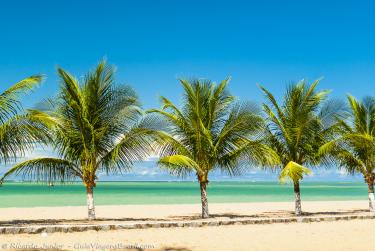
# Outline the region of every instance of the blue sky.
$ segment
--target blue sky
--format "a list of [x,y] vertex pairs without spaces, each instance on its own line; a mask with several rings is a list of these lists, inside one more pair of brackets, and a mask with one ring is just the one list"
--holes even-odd
[[360,97],[373,94],[373,85],[375,81],[375,36],[373,29],[375,22],[375,4],[370,1],[235,1],[110,1],[40,1],[15,1],[3,1],[0,10],[0,83],[2,89],[31,74],[43,72],[48,78],[36,92],[24,99],[25,106],[31,106],[39,100],[56,93],[58,84],[55,72],[57,65],[80,77],[104,57],[118,68],[117,78],[119,82],[131,84],[137,91],[145,108],[158,106],[158,96],[162,94],[178,102],[181,90],[176,77],[202,77],[218,81],[232,75],[231,92],[241,99],[262,101],[262,95],[255,83],[263,84],[279,97],[288,82],[305,78],[310,81],[324,76],[321,88],[333,90],[332,96],[343,97],[348,93]]

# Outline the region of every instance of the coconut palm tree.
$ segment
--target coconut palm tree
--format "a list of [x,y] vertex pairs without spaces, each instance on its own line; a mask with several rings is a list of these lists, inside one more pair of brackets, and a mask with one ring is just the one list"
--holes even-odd
[[25,152],[32,150],[37,143],[46,143],[48,140],[48,135],[47,133],[48,129],[47,125],[42,122],[40,114],[35,110],[24,111],[19,100],[21,96],[26,94],[31,91],[42,81],[43,77],[40,75],[35,75],[24,79],[9,88],[0,94],[0,163],[6,163],[10,161],[14,161],[19,157],[25,154]]
[[16,165],[5,174],[3,179],[11,174],[21,174],[36,180],[49,182],[81,179],[86,189],[87,194],[88,216],[89,221],[95,219],[95,211],[93,193],[98,177],[98,172],[110,173],[128,169],[132,166],[133,161],[141,160],[149,155],[152,139],[151,133],[152,126],[159,127],[152,117],[143,117],[141,112],[136,94],[129,86],[115,84],[113,67],[109,66],[104,62],[100,62],[94,71],[89,72],[81,82],[59,67],[58,72],[61,82],[59,97],[54,101],[50,101],[50,108],[45,111],[54,122],[53,133],[53,146],[58,157],[38,158],[22,162]]
[[316,166],[319,162],[320,158],[318,154],[319,147],[324,144],[327,140],[332,138],[335,122],[334,118],[340,114],[340,102],[322,102],[326,100],[329,91],[316,91],[319,80],[309,85],[303,80],[298,83],[290,85],[284,95],[282,104],[279,104],[271,93],[260,85],[260,89],[264,92],[268,102],[263,104],[264,110],[266,114],[268,123],[266,141],[270,148],[277,152],[280,159],[280,166],[281,170],[279,178],[283,182],[286,178],[290,178],[294,184],[295,202],[295,215],[301,215],[300,180],[307,174],[311,172],[306,166]]
[[368,186],[369,210],[371,211],[375,211],[374,204],[374,190],[375,168],[375,99],[372,97],[365,97],[362,102],[358,101],[354,97],[349,95],[347,99],[349,104],[350,109],[349,116],[345,119],[339,119],[338,137],[320,147],[320,154],[329,154],[338,163],[340,167],[345,169],[349,174],[360,173],[363,175],[364,179]]
[[217,168],[231,175],[239,174],[243,169],[245,162],[262,163],[270,163],[275,162],[275,156],[271,150],[262,144],[260,138],[263,126],[263,120],[259,109],[254,104],[247,102],[237,103],[234,97],[228,93],[227,86],[230,79],[226,79],[217,85],[208,80],[195,79],[191,80],[180,79],[181,84],[184,90],[183,103],[180,109],[165,97],[161,97],[162,108],[159,110],[155,109],[150,111],[160,114],[168,123],[168,131],[161,135],[165,143],[159,151],[161,157],[158,163],[161,167],[166,168],[173,174],[183,177],[189,173],[195,173],[200,185],[202,209],[202,218],[209,217],[207,194],[207,185],[209,181],[209,172]]

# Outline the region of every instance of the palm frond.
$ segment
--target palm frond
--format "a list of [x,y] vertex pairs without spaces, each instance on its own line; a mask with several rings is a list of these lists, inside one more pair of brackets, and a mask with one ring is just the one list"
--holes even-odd
[[13,175],[17,176],[21,174],[23,179],[27,179],[46,182],[52,182],[57,181],[64,182],[62,181],[72,180],[76,178],[81,178],[82,174],[79,170],[74,163],[68,161],[63,159],[51,158],[35,158],[37,159],[28,160],[20,163],[16,165],[6,172],[0,180],[1,184],[8,176]]
[[[284,116],[282,109],[279,106],[275,98],[272,94],[272,93],[267,90],[267,89],[262,86],[258,84],[258,87],[265,93],[266,97],[272,105],[277,112],[277,117],[281,118],[281,120]],[[267,110],[271,110],[270,108]]]
[[288,178],[292,180],[295,184],[296,183],[303,178],[304,175],[308,175],[311,174],[311,170],[295,162],[291,161],[282,169],[282,170],[279,176],[279,181],[282,183],[284,183]]
[[350,108],[349,114],[347,117],[338,119],[336,131],[336,137],[318,149],[320,154],[325,154],[331,158],[333,163],[334,162],[338,163],[341,168],[344,168],[351,174],[358,172],[366,176],[374,171],[375,167],[375,137],[374,133],[375,129],[375,100],[369,97],[365,97],[362,102],[349,95],[347,100]]
[[[172,174],[183,175],[194,170],[198,176],[207,177],[208,173],[217,167],[230,174],[239,174],[244,163],[266,161],[267,155],[262,155],[267,147],[262,145],[259,139],[262,131],[263,121],[260,110],[254,103],[246,102],[237,102],[227,89],[229,77],[217,85],[210,80],[196,79],[179,79],[184,90],[181,110],[165,97],[161,97],[163,110],[154,110],[148,111],[158,114],[168,122],[166,132],[159,134],[162,143],[158,148],[158,152],[162,158],[158,164],[172,170]],[[169,156],[185,156],[180,158],[168,159]],[[194,166],[189,161],[194,161]]]
[[144,160],[152,154],[154,153],[154,145],[158,143],[161,140],[159,132],[164,126],[163,122],[157,117],[148,115],[144,117],[136,124],[122,135],[111,150],[109,151],[101,158],[99,163],[100,167],[108,173],[121,172],[121,170],[129,170],[135,161],[140,161]]
[[5,121],[18,113],[21,109],[21,105],[19,101],[20,95],[24,95],[33,89],[43,80],[43,76],[39,75],[34,75],[20,81],[9,88],[0,94],[0,123],[5,123]]
[[30,151],[34,148],[36,144],[46,144],[51,142],[52,136],[50,131],[51,127],[51,122],[48,116],[36,110],[29,110],[27,113],[19,115],[15,115],[2,124],[0,124],[0,160],[5,162],[5,163],[11,160],[16,160],[17,157],[23,156],[26,151]]
[[163,157],[159,159],[158,164],[162,167],[166,168],[171,174],[182,177],[186,176],[189,172],[195,171],[200,174],[204,173],[204,170],[201,168],[199,166],[195,161],[188,157],[183,155],[170,155],[172,156]]
[[261,88],[272,105],[272,108],[266,104],[263,105],[264,111],[267,116],[267,131],[265,139],[270,148],[274,149],[278,154],[281,162],[286,165],[291,161],[304,164],[313,165],[317,165],[323,158],[322,153],[318,154],[320,146],[332,139],[337,132],[339,127],[337,122],[339,118],[343,118],[344,107],[340,107],[341,103],[327,100],[328,91],[317,91],[316,89],[320,79],[309,85],[303,80],[295,84],[289,85],[283,99],[282,105],[279,105],[271,93],[261,86]]
[[[27,161],[15,166],[9,173],[23,173],[30,178],[39,180],[68,179],[75,177],[82,179],[86,186],[95,186],[96,172],[102,170],[109,172],[118,172],[129,169],[134,161],[141,160],[152,154],[152,146],[155,138],[151,131],[163,129],[160,125],[148,118],[144,118],[137,96],[133,89],[125,85],[116,85],[114,75],[114,67],[108,65],[105,61],[101,61],[94,70],[88,72],[83,79],[79,80],[62,68],[57,69],[60,80],[60,93],[54,100],[48,102],[42,111],[30,110],[28,114],[28,122],[17,122],[18,127],[12,124],[13,132],[0,128],[0,136],[7,140],[5,145],[0,145],[8,155],[14,152],[29,150],[33,144],[37,143],[41,132],[47,131],[44,140],[51,143],[60,159],[46,158]],[[28,133],[27,145],[20,138]],[[23,149],[16,149],[16,146],[23,146]],[[36,131],[30,126],[39,127]],[[17,134],[14,130],[18,130]]]

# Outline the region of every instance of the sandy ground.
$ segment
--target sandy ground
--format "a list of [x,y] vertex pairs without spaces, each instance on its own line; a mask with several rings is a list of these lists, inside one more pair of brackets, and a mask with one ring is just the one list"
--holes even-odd
[[39,250],[44,247],[53,247],[63,250],[107,250],[111,248],[115,250],[127,250],[128,245],[133,245],[138,247],[131,250],[203,250],[207,251],[214,250],[254,250],[281,251],[285,250],[292,251],[321,251],[325,250],[336,251],[358,250],[365,251],[374,250],[374,234],[375,220],[353,220],[349,221],[310,223],[303,223],[260,225],[230,226],[191,228],[125,230],[102,232],[58,233],[46,235],[12,235],[0,236],[0,245],[3,249],[12,248],[23,250],[29,247]]
[[[55,248],[59,250],[130,250],[156,250],[278,250],[298,251],[309,250],[338,250],[342,251],[351,250],[375,250],[374,237],[375,220],[353,220],[347,221],[308,223],[284,223],[265,225],[242,225],[211,227],[193,228],[144,229],[70,233],[39,234],[29,235],[0,235],[0,250],[23,250],[30,249],[39,250],[44,247]],[[174,205],[142,206],[105,206],[97,207],[97,215],[102,218],[123,219],[124,217],[134,219],[172,218],[199,215],[200,205]],[[0,221],[6,221],[17,219],[36,219],[47,218],[76,219],[85,217],[85,207],[66,207],[64,208],[41,208],[19,209],[14,208],[0,209]],[[210,204],[211,213],[216,214],[251,215],[266,212],[276,213],[281,212],[288,213],[293,207],[293,203],[241,203],[237,204]],[[352,201],[336,202],[303,202],[303,209],[310,213],[336,214],[338,212],[346,213],[366,209],[367,201]]]
[[[199,217],[201,208],[199,204],[180,204],[178,205],[129,205],[107,206],[96,206],[96,212],[97,218],[116,219],[172,219],[188,216],[195,216]],[[87,210],[85,206],[76,206],[74,207],[46,207],[24,208],[0,208],[0,221],[21,220],[54,219],[85,219],[87,216]],[[294,202],[265,202],[263,203],[241,203],[209,204],[210,214],[218,216],[222,215],[235,216],[251,216],[255,214],[267,213],[271,214],[286,213],[292,213],[294,209]],[[341,213],[364,210],[368,208],[368,201],[306,201],[301,203],[303,211],[311,213]]]

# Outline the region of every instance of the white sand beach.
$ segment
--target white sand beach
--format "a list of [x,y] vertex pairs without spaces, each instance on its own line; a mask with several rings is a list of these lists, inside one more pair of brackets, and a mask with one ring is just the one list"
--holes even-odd
[[[134,219],[171,219],[185,217],[199,217],[201,212],[201,204],[173,204],[165,205],[124,205],[102,206],[96,206],[96,212],[97,218],[114,219],[121,219],[125,218]],[[23,220],[56,219],[71,219],[75,220],[80,219],[84,220],[87,216],[87,210],[86,206],[69,206],[65,207],[44,207],[22,208],[0,208],[0,221]],[[294,206],[294,202],[258,202],[254,203],[209,203],[210,215],[239,215],[243,216],[256,214],[285,215],[293,215]],[[353,200],[355,201],[304,201],[301,208],[306,212],[311,213],[350,212],[358,210],[366,210],[368,207],[368,201]]]
[[[50,247],[62,250],[126,250],[132,246],[139,248],[133,250],[146,250],[150,248],[159,250],[290,250],[373,250],[373,231],[375,224],[375,220],[353,220],[344,221],[309,223],[282,223],[263,225],[243,225],[190,228],[176,228],[142,229],[103,231],[93,231],[73,233],[34,234],[0,235],[0,246],[6,249],[18,249]],[[143,221],[151,219],[182,219],[199,217],[200,211],[200,205],[139,205],[97,206],[97,215],[99,220],[122,221]],[[210,204],[211,214],[215,217],[253,216],[270,216],[274,217],[292,215],[293,203],[279,202],[260,203]],[[86,216],[86,207],[51,207],[47,208],[0,208],[0,221],[4,223],[14,220],[60,219],[73,220],[84,220]],[[330,215],[356,213],[364,213],[367,207],[367,201],[308,201],[303,203],[303,210],[312,215]]]
[[[129,250],[148,250],[146,247],[155,248],[150,250],[178,250],[182,251],[195,250],[208,251],[221,250],[225,251],[232,250],[297,251],[346,251],[353,250],[370,251],[374,250],[373,239],[373,233],[375,221],[369,220],[354,220],[348,221],[309,223],[275,224],[269,225],[249,225],[191,228],[148,229],[134,230],[122,230],[98,232],[94,231],[75,233],[57,233],[45,235],[12,235],[0,236],[1,245],[9,245],[14,244],[25,247],[34,245],[38,247],[47,246],[54,246],[62,250],[102,250],[111,250],[128,250],[125,245],[138,245],[138,249],[134,248]],[[116,249],[116,245],[123,248]]]

